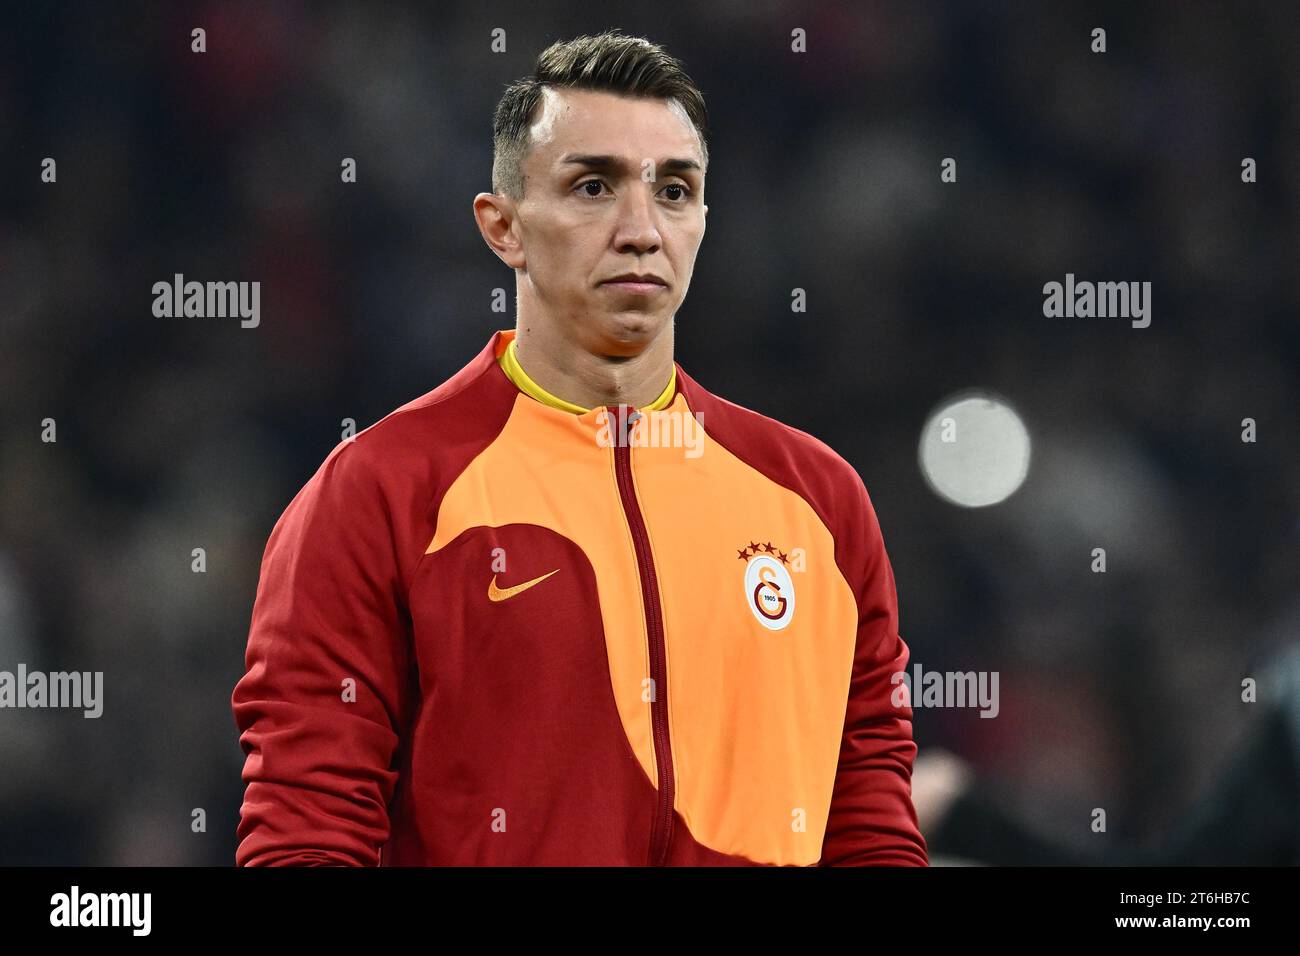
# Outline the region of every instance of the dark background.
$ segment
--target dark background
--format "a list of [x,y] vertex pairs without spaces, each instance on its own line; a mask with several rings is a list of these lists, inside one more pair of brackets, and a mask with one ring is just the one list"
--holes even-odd
[[[490,312],[496,287],[513,303],[514,277],[485,246],[470,216],[473,194],[490,189],[491,113],[501,93],[550,42],[617,26],[665,45],[703,89],[710,114],[709,227],[677,325],[677,360],[708,389],[821,437],[858,467],[875,503],[898,582],[902,635],[925,670],[998,670],[1002,712],[917,710],[917,744],[962,755],[1033,828],[1066,845],[1157,841],[1252,729],[1240,682],[1300,635],[1300,453],[1296,416],[1299,394],[1300,16],[1294,3],[929,4],[898,1],[850,4],[304,3],[10,4],[0,34],[0,669],[105,671],[105,713],[0,710],[0,863],[231,865],[243,782],[230,695],[239,677],[261,554],[275,519],[340,438],[345,417],[364,427],[449,377],[515,316]],[[915,452],[925,416],[948,395],[975,386],[1001,392],[1024,414],[1034,446],[1026,485],[1002,505],[964,510],[935,497],[921,477]],[[243,330],[236,319],[155,319],[151,286],[180,272],[188,279],[262,282],[261,327]],[[1153,282],[1153,320],[1044,318],[1041,286],[1070,272],[1082,279]],[[1089,832],[1091,808],[1107,808],[1108,834]],[[940,183],[939,161],[958,159],[958,183]],[[341,158],[357,159],[358,183],[340,183]],[[1107,548],[1108,573],[1090,572],[1092,548]],[[1091,29],[1106,28],[1108,52],[1090,53]],[[207,53],[189,52],[193,27],[207,29]],[[808,53],[789,52],[794,27],[808,31]],[[45,156],[58,160],[56,185],[39,181]],[[1258,183],[1240,181],[1245,156],[1258,161]],[[508,53],[491,53],[492,29],[506,29]],[[793,288],[807,290],[808,312],[790,312]],[[206,548],[207,573],[191,572],[192,548]],[[1258,421],[1258,442],[1240,441],[1244,417]],[[57,443],[39,440],[45,417],[57,420]],[[191,832],[192,809],[207,811],[207,832]]]

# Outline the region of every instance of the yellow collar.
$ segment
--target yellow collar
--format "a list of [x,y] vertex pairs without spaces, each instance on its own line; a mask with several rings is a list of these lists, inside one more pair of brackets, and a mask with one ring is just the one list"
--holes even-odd
[[[517,358],[516,351],[516,340],[512,337],[508,345],[502,352],[498,359],[500,365],[507,376],[521,391],[538,401],[553,407],[576,414],[584,414],[591,410],[562,399],[548,392],[539,385],[524,371]],[[657,398],[642,410],[648,411],[661,410],[670,404],[675,393],[676,369],[674,365],[667,385]]]

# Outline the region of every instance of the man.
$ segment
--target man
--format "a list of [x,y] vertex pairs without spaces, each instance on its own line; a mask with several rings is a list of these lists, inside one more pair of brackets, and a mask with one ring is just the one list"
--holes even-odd
[[476,196],[473,210],[485,241],[517,275],[517,329],[495,332],[479,355],[448,381],[335,448],[279,520],[269,540],[252,617],[245,674],[232,698],[247,764],[237,863],[379,865],[927,865],[911,797],[911,709],[892,703],[890,675],[906,669],[907,649],[898,634],[895,584],[871,502],[855,470],[816,439],[710,394],[673,361],[673,317],[685,296],[705,226],[704,100],[676,61],[650,42],[612,33],[555,44],[540,56],[535,76],[510,86],[495,113],[494,193]]

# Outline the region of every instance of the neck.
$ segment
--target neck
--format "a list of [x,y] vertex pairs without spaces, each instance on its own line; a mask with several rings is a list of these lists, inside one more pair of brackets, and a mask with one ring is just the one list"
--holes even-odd
[[628,356],[595,354],[579,344],[567,339],[551,326],[521,319],[516,328],[516,358],[529,377],[551,394],[584,408],[623,404],[639,408],[651,404],[668,384],[673,368],[673,326],[671,320],[639,354]]

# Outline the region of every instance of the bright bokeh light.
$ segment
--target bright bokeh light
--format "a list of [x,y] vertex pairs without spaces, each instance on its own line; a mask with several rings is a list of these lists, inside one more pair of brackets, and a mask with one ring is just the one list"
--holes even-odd
[[982,507],[1002,502],[1020,487],[1028,474],[1030,455],[1030,438],[1023,421],[1007,401],[983,389],[948,397],[929,416],[922,430],[918,454],[921,471],[932,490],[949,502],[964,507]]

